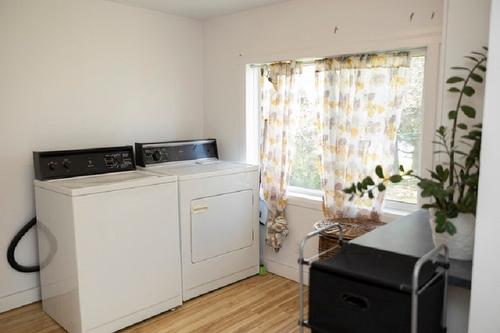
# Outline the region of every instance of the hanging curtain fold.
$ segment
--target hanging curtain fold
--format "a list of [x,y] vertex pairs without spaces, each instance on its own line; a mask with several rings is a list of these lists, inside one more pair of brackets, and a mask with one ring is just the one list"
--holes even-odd
[[293,63],[278,63],[265,66],[261,71],[261,128],[260,157],[261,177],[260,196],[266,203],[268,210],[268,218],[266,228],[266,243],[277,251],[279,250],[288,233],[288,228],[285,216],[285,210],[287,198],[286,192],[290,174],[290,163],[293,152],[293,119],[292,114],[297,105],[296,80],[301,71],[301,65]]
[[360,217],[378,220],[383,201],[383,193],[372,199],[365,197],[349,201],[342,189],[353,183],[361,180],[368,175],[374,175],[375,165],[382,165],[387,174],[393,170],[394,157],[396,153],[396,138],[401,115],[403,98],[407,87],[410,57],[407,52],[337,57],[316,61],[316,87],[318,95],[318,123],[321,149],[320,170],[323,198],[323,211],[325,218]]

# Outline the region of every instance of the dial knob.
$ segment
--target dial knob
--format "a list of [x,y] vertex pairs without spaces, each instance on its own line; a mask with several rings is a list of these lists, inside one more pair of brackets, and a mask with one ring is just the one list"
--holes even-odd
[[62,163],[62,164],[65,169],[69,169],[71,164],[71,161],[67,159],[64,159]]
[[152,155],[152,159],[156,162],[160,161],[162,156],[161,152],[158,150],[156,150]]
[[55,170],[57,165],[57,163],[52,161],[48,163],[48,166],[50,170]]

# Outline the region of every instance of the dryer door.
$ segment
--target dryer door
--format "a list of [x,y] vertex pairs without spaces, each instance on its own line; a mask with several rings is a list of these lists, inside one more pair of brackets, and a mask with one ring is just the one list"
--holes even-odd
[[253,237],[253,228],[252,223],[253,219],[252,190],[245,190],[230,193],[198,199],[191,201],[191,259],[192,263],[199,262],[250,246],[252,245]]

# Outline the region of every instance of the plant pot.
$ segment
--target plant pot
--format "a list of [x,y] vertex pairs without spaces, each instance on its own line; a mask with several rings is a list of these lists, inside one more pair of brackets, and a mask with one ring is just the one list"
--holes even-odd
[[457,231],[453,236],[446,232],[442,233],[436,233],[435,228],[435,220],[434,211],[430,210],[430,222],[432,230],[432,235],[434,243],[437,246],[444,244],[448,246],[450,258],[461,260],[472,260],[474,243],[475,218],[473,214],[465,214],[461,213],[455,218],[451,218],[448,220],[455,225]]

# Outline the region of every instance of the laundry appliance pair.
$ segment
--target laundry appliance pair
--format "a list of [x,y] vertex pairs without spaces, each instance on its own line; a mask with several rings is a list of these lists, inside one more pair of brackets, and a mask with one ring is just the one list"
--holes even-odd
[[219,160],[215,139],[136,144],[136,160],[131,146],[63,151],[34,152],[35,190],[39,246],[41,289],[44,310],[69,332],[112,332],[178,306],[184,301],[257,273],[259,260],[258,249],[258,170],[256,166]]

